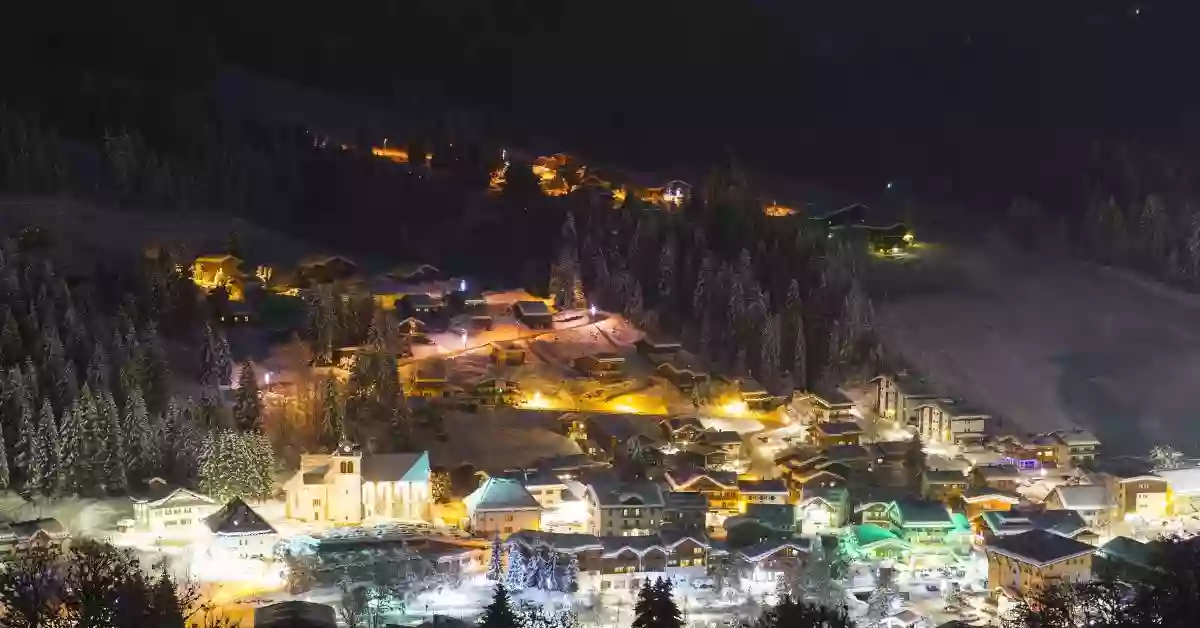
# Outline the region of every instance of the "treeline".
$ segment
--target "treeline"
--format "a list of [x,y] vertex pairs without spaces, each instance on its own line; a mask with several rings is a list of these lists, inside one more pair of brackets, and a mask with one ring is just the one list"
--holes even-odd
[[807,221],[770,219],[757,210],[743,178],[732,164],[717,169],[679,213],[647,211],[630,202],[619,210],[585,199],[573,200],[562,230],[560,253],[551,268],[550,289],[562,302],[578,301],[582,291],[606,309],[622,312],[637,325],[680,337],[684,344],[722,372],[738,376],[753,375],[771,391],[782,393],[840,380],[874,364],[879,352],[871,304],[861,285],[862,252],[828,237],[824,229]]
[[1200,165],[1127,142],[1106,141],[1094,143],[1089,154],[1079,156],[1079,161],[1062,174],[1068,183],[1053,194],[1021,196],[1010,205],[1006,219],[1008,231],[1022,246],[1070,252],[1102,264],[1126,268],[1189,290],[1200,290],[1200,175]]

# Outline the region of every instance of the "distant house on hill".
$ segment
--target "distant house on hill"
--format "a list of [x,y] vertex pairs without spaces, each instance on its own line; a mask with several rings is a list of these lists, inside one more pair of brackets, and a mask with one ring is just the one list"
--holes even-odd
[[309,286],[319,285],[349,280],[358,274],[358,266],[352,261],[347,258],[336,255],[319,255],[305,258],[297,264],[296,275],[301,282]]
[[519,320],[528,327],[532,329],[549,329],[552,325],[552,312],[545,302],[541,301],[518,301],[514,307],[514,313]]
[[221,506],[216,501],[203,494],[180,487],[171,487],[161,478],[150,478],[144,491],[137,491],[131,496],[134,514],[134,524],[138,529],[159,534],[186,534],[203,526],[203,519],[216,511]]
[[203,520],[213,537],[210,551],[240,558],[265,558],[273,556],[275,547],[279,540],[279,536],[275,529],[262,517],[239,498],[235,498],[218,511]]
[[195,284],[208,291],[223,287],[227,290],[230,301],[240,301],[244,299],[245,277],[241,269],[242,260],[230,254],[218,254],[197,257],[193,263],[192,270],[192,279]]

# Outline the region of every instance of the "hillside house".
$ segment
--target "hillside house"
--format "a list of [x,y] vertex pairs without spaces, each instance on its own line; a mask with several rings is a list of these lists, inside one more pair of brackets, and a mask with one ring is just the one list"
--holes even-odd
[[699,442],[706,429],[696,417],[672,417],[662,420],[659,424],[666,440],[677,446],[685,445],[691,443]]
[[926,469],[922,475],[922,496],[929,500],[938,501],[948,504],[965,493],[969,485],[969,480],[963,472],[958,470],[938,470]]
[[528,349],[524,346],[512,341],[504,342],[493,342],[489,344],[490,354],[490,358],[493,363],[508,366],[520,366],[526,363],[528,356]]
[[990,415],[958,402],[949,402],[940,400],[922,404],[916,408],[918,433],[924,442],[931,444],[954,444],[959,445],[977,443],[983,438]]
[[666,493],[666,502],[662,527],[663,531],[671,531],[685,533],[701,533],[705,532],[709,506],[708,497],[702,493],[696,492],[679,492],[671,491]]
[[807,534],[845,526],[849,519],[849,493],[844,487],[825,488],[811,487],[803,491],[795,507],[801,533]]
[[488,537],[499,535],[503,538],[519,530],[540,530],[540,521],[543,507],[530,493],[522,483],[515,479],[491,477],[485,480],[483,484],[463,500],[467,509],[468,529],[477,535]]
[[1096,437],[1086,430],[1078,429],[1071,430],[1059,430],[1052,433],[1059,440],[1059,451],[1057,457],[1060,464],[1069,464],[1075,467],[1083,465],[1088,465],[1094,462],[1101,443]]
[[211,534],[209,552],[216,557],[224,556],[245,559],[263,559],[273,557],[275,548],[280,538],[275,529],[261,516],[240,499],[235,498],[218,511],[205,518],[204,522]]
[[972,486],[979,487],[987,487],[1013,493],[1025,481],[1025,476],[1013,465],[992,465],[990,466],[977,466],[971,470],[969,476]]
[[308,522],[359,523],[369,517],[408,520],[426,520],[431,502],[429,453],[363,454],[357,446],[345,443],[330,454],[302,454],[299,470],[284,484],[286,517]]
[[809,404],[812,414],[812,422],[817,423],[854,422],[854,402],[838,388],[829,387],[815,389],[806,393],[804,397]]
[[915,424],[917,420],[917,408],[922,405],[947,400],[944,396],[938,394],[927,380],[903,371],[892,375],[882,375],[872,380],[876,387],[874,398],[873,410],[879,416],[895,420],[904,425]]
[[754,411],[769,411],[775,404],[775,399],[758,381],[753,378],[743,378],[738,383],[739,393],[741,401],[746,405],[747,409]]
[[739,485],[735,472],[673,470],[666,472],[665,479],[672,492],[698,492],[704,494],[708,499],[711,521],[740,513]]
[[180,487],[171,487],[161,478],[154,477],[148,481],[146,489],[131,495],[134,517],[134,525],[137,530],[160,535],[190,535],[203,529],[203,520],[220,508],[220,504],[206,495]]
[[1090,545],[1043,530],[1030,530],[1023,533],[998,539],[985,547],[988,564],[988,584],[994,595],[1002,593],[1014,600],[1023,600],[1052,583],[1081,583],[1089,581],[1092,576],[1092,557],[1097,548]]
[[593,534],[600,533],[607,536],[645,536],[653,534],[660,529],[664,515],[666,491],[657,483],[645,481],[631,482],[616,482],[608,480],[598,480],[586,485],[584,500],[590,515],[589,523]]
[[295,274],[302,287],[308,287],[350,280],[358,275],[358,266],[352,261],[345,257],[334,255],[318,255],[305,258],[298,263]]
[[518,301],[514,306],[514,313],[519,321],[531,329],[550,329],[552,326],[552,312],[549,307],[545,302],[538,300],[532,301]]
[[789,539],[787,540],[768,540],[738,551],[736,555],[737,563],[742,571],[744,580],[764,586],[777,582],[781,576],[787,577],[791,574],[797,573],[811,552],[811,539]]
[[1044,507],[1049,510],[1070,510],[1078,513],[1087,525],[1097,527],[1107,526],[1109,515],[1113,508],[1106,485],[1062,485],[1054,488],[1044,502]]
[[577,357],[573,361],[574,368],[587,376],[595,378],[606,378],[619,376],[624,363],[624,358],[614,353],[603,352],[596,354]]
[[226,288],[230,301],[240,301],[244,299],[245,276],[240,267],[243,262],[240,258],[227,254],[197,256],[192,265],[192,279],[195,284],[208,292],[221,287]]
[[514,406],[519,402],[521,395],[520,387],[516,381],[502,378],[488,378],[477,383],[472,390],[473,394],[482,404],[492,406]]
[[966,553],[969,549],[971,532],[965,516],[953,514],[943,503],[920,500],[904,500],[894,501],[887,511],[893,532],[910,546],[915,554],[926,553]]
[[850,421],[841,421],[837,422],[819,423],[812,428],[812,433],[819,446],[824,448],[842,445],[858,445],[863,432],[862,428],[857,423]]
[[970,487],[960,496],[967,518],[972,522],[977,522],[979,517],[986,512],[1008,512],[1020,504],[1020,498],[1017,493],[986,487]]
[[440,302],[429,294],[425,293],[408,293],[399,298],[397,302],[397,308],[407,316],[416,317],[428,316],[440,309]]
[[614,460],[630,460],[647,452],[657,453],[664,444],[655,422],[650,418],[637,415],[615,414],[588,414],[584,420],[586,436]]
[[1076,512],[1065,510],[1050,510],[1038,511],[1023,511],[998,512],[992,511],[983,513],[980,518],[979,536],[984,543],[990,543],[999,538],[1021,534],[1030,530],[1040,530],[1094,545],[1098,542],[1098,537]]
[[700,434],[699,439],[700,444],[715,448],[721,451],[728,462],[740,460],[743,454],[743,441],[741,436],[737,431],[721,430],[708,430]]
[[445,363],[438,360],[425,360],[416,364],[407,394],[416,397],[431,398],[448,396],[450,388],[448,378],[448,369]]
[[578,591],[589,593],[636,591],[646,582],[662,578],[682,587],[706,579],[710,557],[723,555],[724,551],[713,547],[703,535],[680,535],[668,533],[638,537],[600,536],[585,534],[560,534],[541,532],[521,531],[508,538],[509,548],[519,547],[521,551],[530,553],[548,548],[557,555],[574,556],[579,569]]
[[55,548],[67,551],[69,542],[69,535],[66,529],[56,518],[40,518],[36,519],[0,524],[0,556],[12,556],[22,554],[33,548],[42,548],[46,549]]

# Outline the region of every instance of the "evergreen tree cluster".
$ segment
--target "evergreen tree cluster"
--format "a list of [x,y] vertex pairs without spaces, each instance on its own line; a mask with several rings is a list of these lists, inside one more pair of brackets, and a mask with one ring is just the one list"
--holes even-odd
[[514,607],[507,587],[501,583],[496,585],[492,602],[486,607],[479,623],[480,628],[578,628],[579,624],[576,614],[569,609],[548,610],[542,605],[524,599]]
[[673,589],[670,581],[659,578],[652,583],[647,579],[640,590],[634,608],[634,619],[630,628],[683,628],[683,622],[682,615],[673,597]]
[[262,500],[272,497],[275,491],[275,461],[273,449],[268,439],[259,432],[243,432],[227,430],[210,430],[205,436],[201,449],[198,472],[199,488],[205,493],[222,502],[235,498]]
[[206,626],[221,628],[232,625],[227,621],[206,616],[211,608],[201,604],[199,592],[194,586],[178,586],[163,563],[151,573],[144,572],[134,551],[86,540],[74,544],[66,554],[55,548],[32,548],[9,561],[0,576],[0,603],[5,609],[5,625],[15,628],[36,628],[46,626],[91,626],[117,628],[142,628],[146,627],[183,628],[204,617]]
[[566,196],[573,205],[562,230],[561,253],[551,268],[551,291],[561,297],[579,276],[592,301],[653,331],[680,335],[685,345],[723,371],[739,376],[753,375],[770,390],[782,392],[806,388],[828,378],[837,378],[871,366],[878,350],[871,303],[862,285],[863,253],[839,239],[830,239],[822,226],[810,220],[783,221],[762,216],[734,164],[716,169],[705,184],[705,193],[692,196],[680,213],[614,210],[601,203],[587,204],[585,194]]
[[[548,547],[541,547],[531,551],[517,543],[509,543],[504,546],[507,561],[503,574],[504,583],[509,590],[518,591],[527,588],[549,591],[572,592],[577,590],[579,573],[577,559],[572,555],[560,555]],[[496,542],[492,561],[497,561],[495,552]]]
[[[135,299],[134,293],[148,294],[147,281],[128,290],[107,286],[99,279],[69,282],[60,277],[45,252],[24,238],[0,244],[0,488],[13,488],[27,498],[77,494],[124,493],[132,485],[157,475],[181,480],[189,476],[195,455],[189,448],[195,443],[187,411],[170,404],[170,369],[156,323],[157,308],[170,300]],[[113,315],[105,304],[121,294]]]

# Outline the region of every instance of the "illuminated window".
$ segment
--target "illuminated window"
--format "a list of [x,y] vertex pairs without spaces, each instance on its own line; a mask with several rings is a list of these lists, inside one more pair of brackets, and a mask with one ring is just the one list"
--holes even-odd
[[511,515],[506,515],[504,520],[507,522],[511,522],[514,520],[514,516],[510,514]]
[[352,461],[342,461],[340,464],[340,473],[347,474],[354,474],[354,465]]

